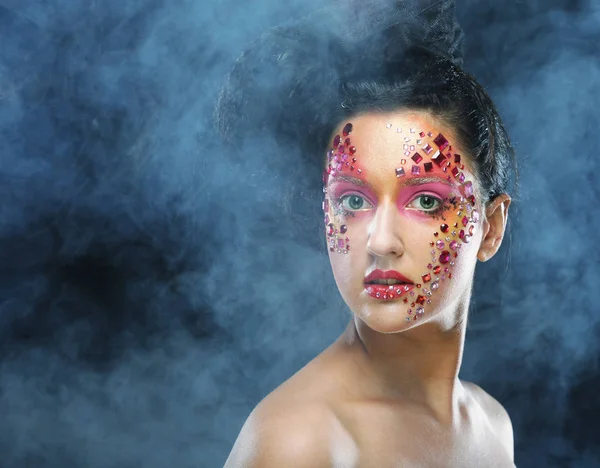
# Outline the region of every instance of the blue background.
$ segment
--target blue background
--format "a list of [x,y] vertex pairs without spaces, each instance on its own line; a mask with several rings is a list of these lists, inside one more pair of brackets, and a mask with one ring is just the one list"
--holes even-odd
[[[292,177],[287,164],[264,164],[262,141],[250,148],[243,160],[232,160],[215,139],[211,118],[218,89],[236,57],[266,28],[304,13],[319,2],[132,0],[27,2],[0,0],[0,462],[1,467],[217,467],[222,465],[247,415],[262,398],[330,344],[344,329],[349,317],[333,280],[326,254],[316,244],[288,235],[321,210],[319,196],[305,196],[302,217],[280,202]],[[516,1],[467,0],[458,5],[458,18],[466,33],[465,68],[476,75],[493,98],[515,144],[522,180],[510,211],[509,234],[495,259],[478,265],[461,377],[478,383],[506,407],[514,425],[516,464],[521,467],[591,467],[600,465],[600,408],[598,272],[599,188],[600,6],[589,0]]]

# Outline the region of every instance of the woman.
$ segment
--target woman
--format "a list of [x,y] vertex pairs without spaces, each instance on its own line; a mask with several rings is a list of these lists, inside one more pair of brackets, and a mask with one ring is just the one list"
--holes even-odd
[[[335,282],[352,315],[345,332],[326,350],[260,402],[247,419],[226,463],[225,467],[386,467],[399,466],[514,467],[512,422],[502,405],[477,385],[458,379],[476,263],[488,261],[497,253],[504,237],[511,197],[506,194],[514,163],[513,150],[493,103],[477,82],[460,68],[462,34],[455,21],[452,1],[423,6],[419,1],[414,15],[404,3],[379,34],[361,34],[352,44],[338,36],[327,44],[344,66],[306,67],[301,58],[311,59],[309,34],[283,34],[270,42],[286,49],[279,56],[261,42],[258,57],[292,57],[297,71],[288,75],[299,77],[285,93],[273,92],[281,96],[299,95],[293,106],[296,125],[277,120],[275,134],[296,140],[308,156],[318,154],[323,174],[324,235]],[[238,63],[219,105],[219,124],[225,135],[247,112],[250,92],[239,92],[240,87],[251,89],[257,60],[247,53]],[[309,76],[331,76],[334,68],[341,86],[327,87],[328,80],[312,81]],[[289,38],[299,38],[301,45],[291,49]],[[279,64],[285,75],[292,68]]]

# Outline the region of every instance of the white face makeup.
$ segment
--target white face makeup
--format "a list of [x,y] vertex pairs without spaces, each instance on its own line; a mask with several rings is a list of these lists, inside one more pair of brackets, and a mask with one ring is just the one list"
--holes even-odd
[[428,114],[415,112],[396,112],[387,114],[363,114],[341,124],[332,140],[332,148],[328,151],[324,183],[325,230],[333,273],[340,292],[351,310],[374,330],[390,333],[414,326],[435,316],[450,307],[464,294],[469,292],[476,262],[477,249],[481,239],[479,207],[474,195],[475,182],[474,171],[455,141],[453,131]]

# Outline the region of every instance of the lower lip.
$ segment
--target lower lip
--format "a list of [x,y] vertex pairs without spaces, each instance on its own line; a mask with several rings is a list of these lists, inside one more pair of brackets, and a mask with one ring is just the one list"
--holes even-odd
[[368,295],[378,300],[387,301],[396,300],[410,293],[414,289],[415,285],[413,284],[389,285],[369,284],[365,284],[365,290]]

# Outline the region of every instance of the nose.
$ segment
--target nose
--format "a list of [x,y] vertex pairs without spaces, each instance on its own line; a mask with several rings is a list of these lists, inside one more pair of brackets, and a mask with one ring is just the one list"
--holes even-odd
[[374,217],[369,226],[367,246],[367,249],[370,254],[380,257],[391,256],[401,256],[405,250],[401,238],[401,229],[399,225],[399,214],[396,206],[392,203],[381,203],[378,207]]

